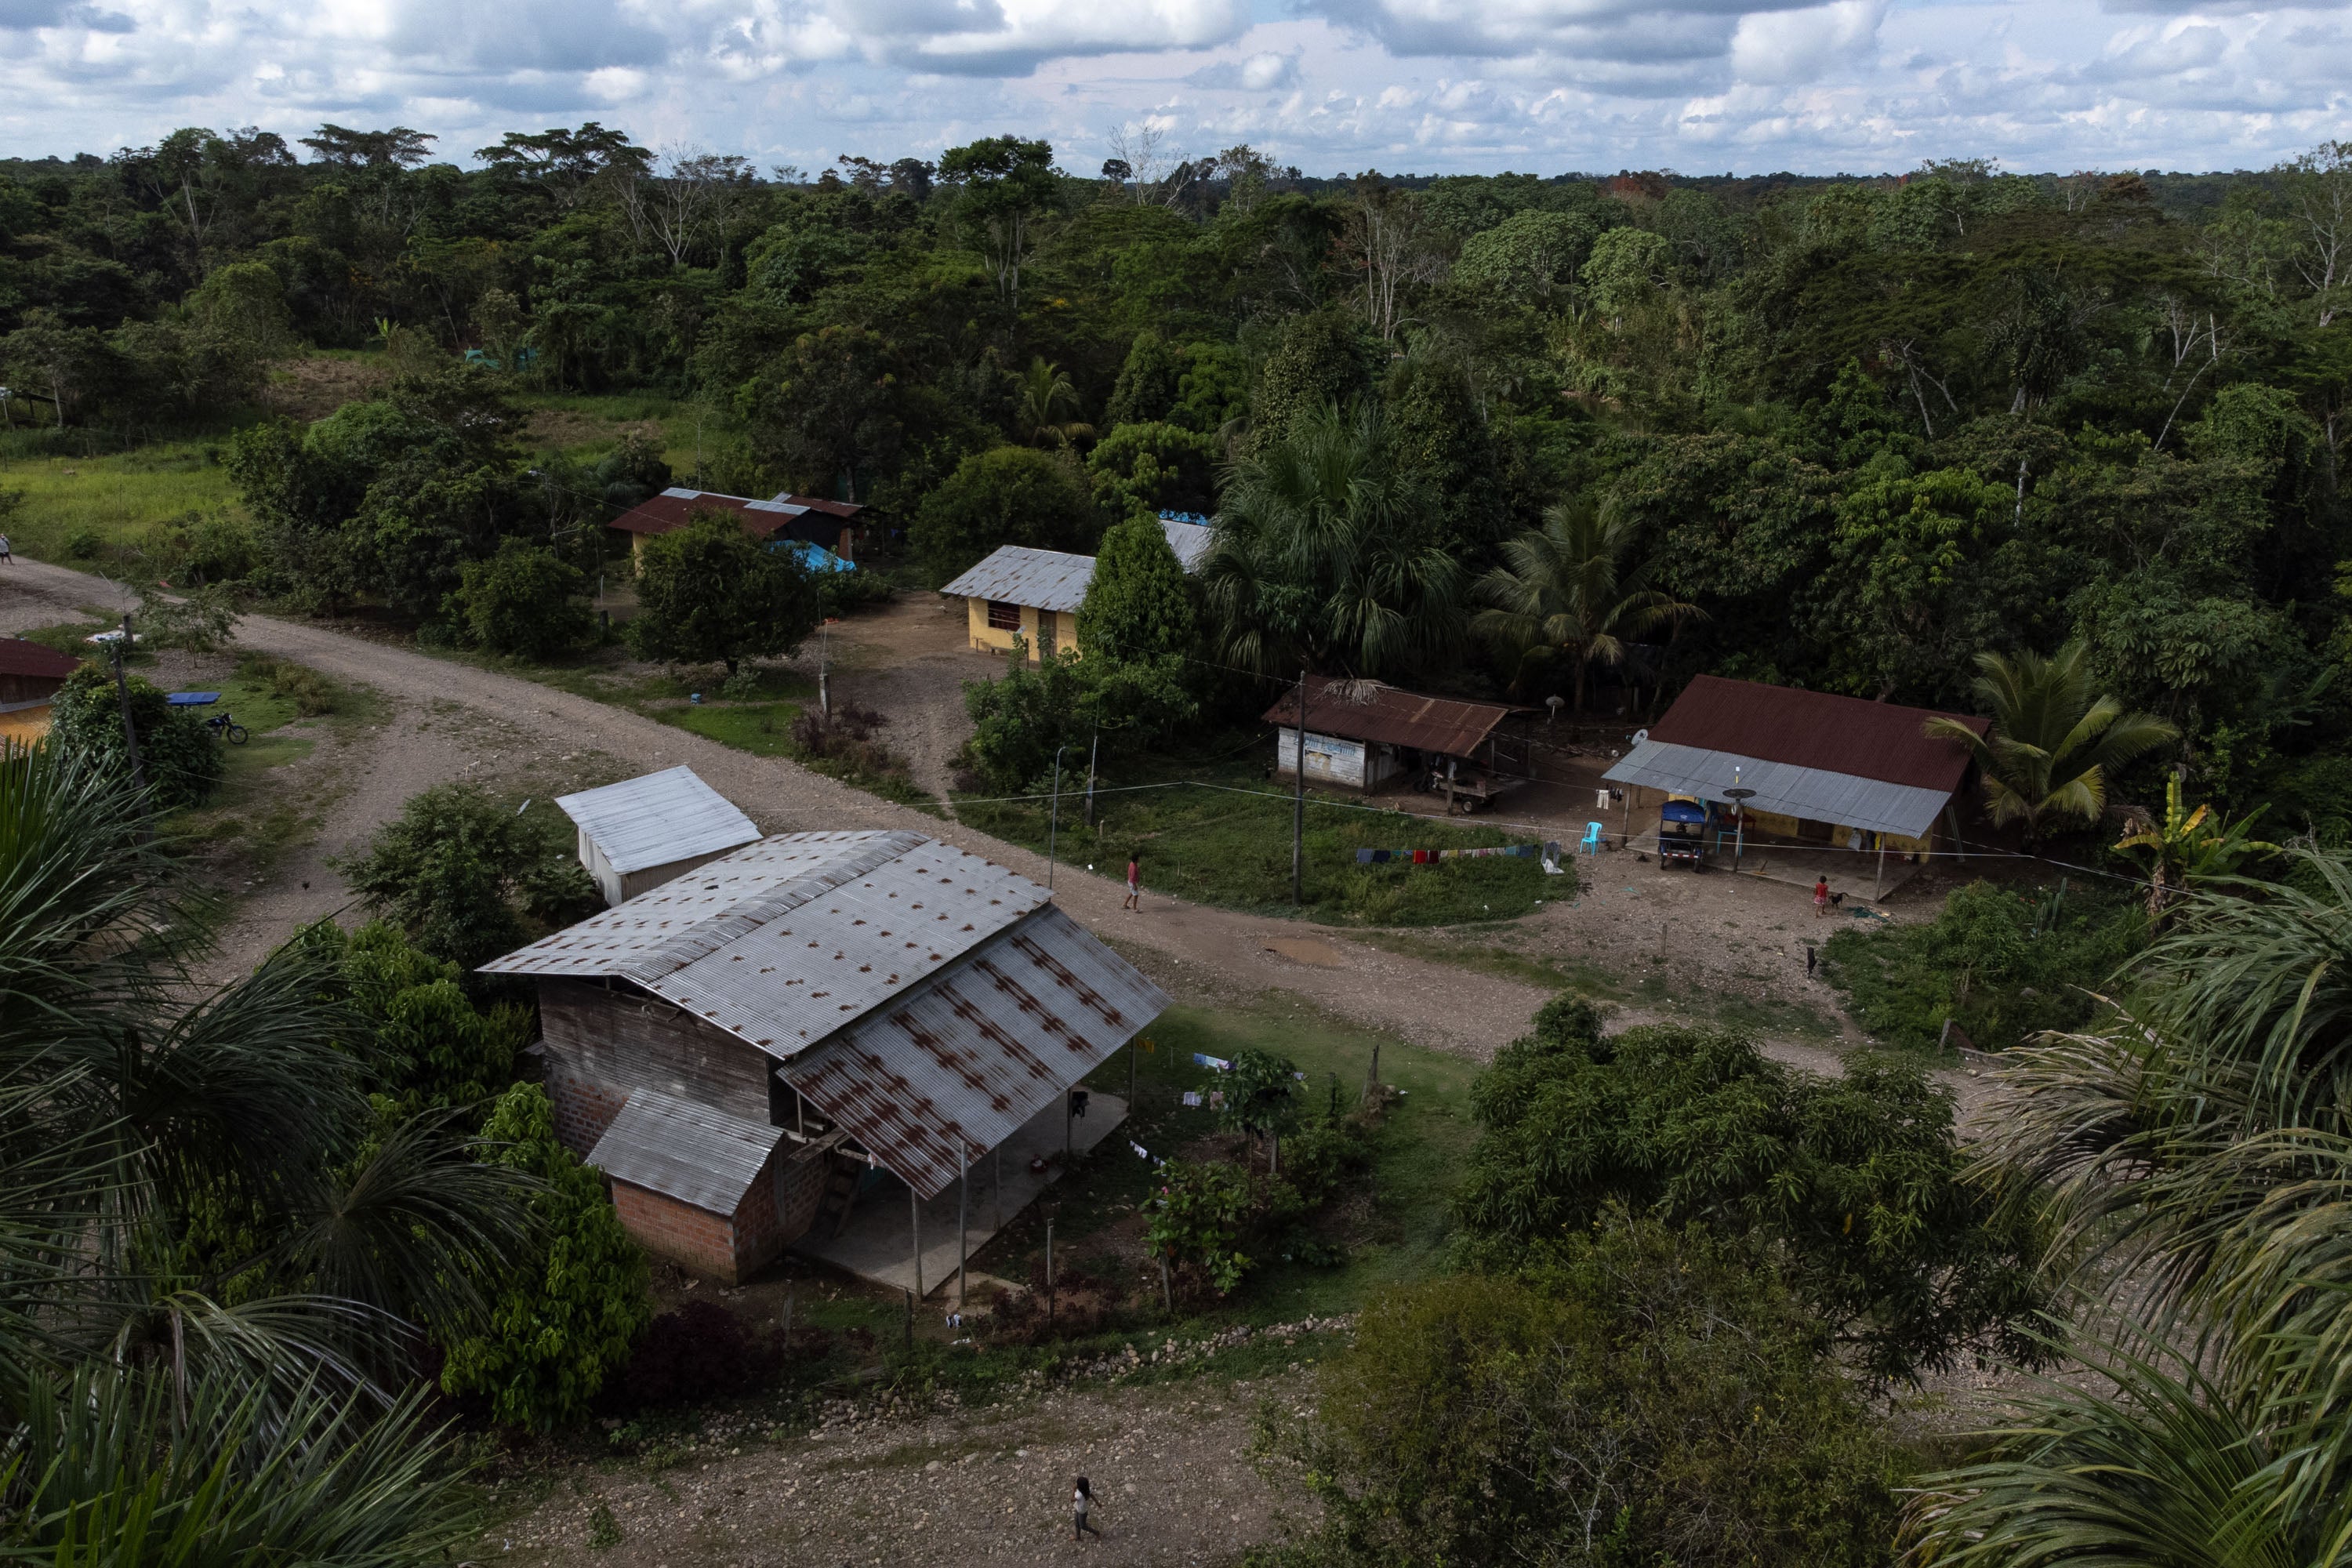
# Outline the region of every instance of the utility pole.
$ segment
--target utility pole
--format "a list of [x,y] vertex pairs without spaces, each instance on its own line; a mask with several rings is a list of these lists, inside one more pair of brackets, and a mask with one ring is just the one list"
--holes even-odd
[[1291,887],[1294,908],[1302,907],[1305,747],[1307,714],[1307,670],[1302,666],[1298,689],[1298,710],[1294,759],[1295,783],[1293,859]]
[[1090,742],[1089,765],[1086,800],[1086,823],[1091,829],[1095,825],[1095,799],[1099,742],[1099,718],[1094,721]]
[[121,618],[121,628],[114,650],[115,673],[117,677],[119,708],[128,756],[135,784],[143,796],[146,791],[146,781],[127,690],[126,657],[132,637],[131,615],[126,612]]
[[1066,743],[1056,750],[1054,761],[1049,827],[1048,875],[1047,887],[1050,892],[1054,885],[1054,869],[1057,841],[1061,762],[1063,753],[1068,749]]

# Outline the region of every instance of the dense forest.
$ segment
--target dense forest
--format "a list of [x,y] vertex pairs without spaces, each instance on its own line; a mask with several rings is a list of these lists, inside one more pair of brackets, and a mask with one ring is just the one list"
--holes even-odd
[[[853,156],[813,179],[721,154],[656,154],[596,124],[505,138],[460,169],[415,131],[183,132],[110,157],[0,164],[0,361],[15,424],[46,426],[49,441],[119,442],[220,420],[297,349],[376,347],[472,368],[317,424],[249,428],[231,455],[252,516],[258,585],[299,598],[371,597],[430,616],[466,562],[633,500],[661,477],[641,454],[552,483],[496,416],[501,388],[656,389],[700,399],[711,420],[690,483],[741,494],[789,489],[860,500],[908,531],[912,569],[935,583],[1006,540],[1082,550],[1138,510],[1235,514],[1211,591],[1227,660],[1271,671],[1305,664],[1456,688],[1583,693],[1588,675],[1664,685],[1696,668],[1932,704],[1964,703],[1975,656],[2084,644],[2104,689],[2179,726],[2203,795],[2315,824],[2339,815],[2345,711],[2326,677],[2343,624],[2339,447],[2352,357],[2339,316],[2352,251],[2352,156],[2338,143],[2263,174],[2022,176],[1968,160],[1879,179],[1488,176],[1310,180],[1242,146],[1212,159],[1069,174],[1045,142],[1003,137],[893,163]],[[1518,612],[1594,570],[1634,597],[1596,607],[1565,641]],[[1313,487],[1356,520],[1306,553],[1242,515],[1297,508]]]

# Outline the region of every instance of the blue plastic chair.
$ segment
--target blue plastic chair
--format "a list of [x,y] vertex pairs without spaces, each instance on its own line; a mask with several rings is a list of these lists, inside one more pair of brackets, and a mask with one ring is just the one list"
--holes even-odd
[[1601,822],[1590,821],[1583,837],[1579,843],[1579,852],[1597,857],[1603,844],[1604,827]]

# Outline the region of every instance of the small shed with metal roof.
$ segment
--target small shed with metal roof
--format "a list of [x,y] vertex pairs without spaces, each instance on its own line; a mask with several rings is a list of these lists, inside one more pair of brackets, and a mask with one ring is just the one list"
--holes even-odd
[[[708,1262],[725,1226],[728,1271],[743,1273],[827,1218],[843,1225],[866,1171],[887,1170],[921,1200],[940,1197],[1018,1131],[1061,1108],[1075,1085],[1142,1030],[1168,1005],[1166,994],[1051,903],[1047,889],[981,857],[906,831],[786,834],[761,840],[483,967],[538,979],[543,1037],[539,1050],[561,1137],[583,1155],[602,1153],[617,1128],[628,1133],[613,1150],[637,1175],[607,1174],[643,1190],[622,1212],[654,1248],[685,1258],[682,1226]],[[735,1185],[769,1134],[766,1180]],[[693,1188],[677,1162],[709,1165],[714,1185]],[[654,1100],[632,1115],[645,1093],[701,1108],[691,1116]]]
[[[1524,784],[1530,771],[1524,740],[1502,728],[1516,710],[1508,706],[1411,692],[1376,681],[1309,676],[1304,682],[1307,782],[1370,793],[1407,784],[1445,795],[1449,808],[1475,809]],[[1295,780],[1299,751],[1301,686],[1293,685],[1265,711],[1262,720],[1277,727],[1276,777]]]
[[1927,721],[1946,717],[1983,734],[1989,720],[1834,694],[1704,675],[1695,678],[1664,715],[1602,777],[1723,806],[1744,800],[1747,832],[1844,847],[1922,854],[1970,774],[1972,753],[1957,741],[1927,734]]
[[750,817],[684,765],[557,798],[556,804],[577,826],[579,859],[595,881],[608,906],[619,904],[761,837]]
[[[1024,642],[1033,659],[1050,658],[1061,650],[1079,650],[1077,614],[1090,586],[1096,563],[1095,556],[1016,545],[1003,545],[941,587],[941,595],[966,601],[969,638],[974,651],[1009,652],[1017,637]],[[1213,535],[1208,526],[1163,515],[1159,523],[1181,565],[1187,573],[1196,571],[1208,553]]]

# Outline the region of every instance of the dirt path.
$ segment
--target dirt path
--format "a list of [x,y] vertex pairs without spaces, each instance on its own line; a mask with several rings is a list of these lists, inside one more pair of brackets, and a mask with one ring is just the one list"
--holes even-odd
[[[285,855],[240,910],[219,963],[224,972],[252,962],[296,924],[346,909],[351,895],[325,861],[358,842],[410,795],[440,781],[471,778],[544,793],[686,763],[767,830],[912,828],[964,847],[1041,881],[1049,876],[1043,857],[808,772],[787,760],[755,757],[640,715],[507,674],[320,626],[250,615],[238,623],[237,646],[286,658],[382,694],[384,712],[372,740],[336,758],[344,788],[313,842]],[[1192,905],[1147,893],[1140,913],[1122,911],[1118,882],[1064,863],[1051,872],[1058,900],[1087,926],[1140,957],[1174,990],[1231,994],[1279,988],[1340,1016],[1482,1060],[1523,1031],[1553,987],[1420,955],[1456,938],[1412,936],[1390,952],[1335,930]],[[1812,928],[1800,892],[1753,879],[1674,878],[1615,855],[1589,867],[1583,895],[1549,905],[1516,931],[1492,934],[1534,957],[1584,960],[1620,974],[1654,961],[1669,987],[1804,1003],[1833,1017],[1827,989],[1803,976],[1802,944]],[[129,597],[105,579],[22,559],[0,573],[0,634],[125,605]],[[1837,1070],[1828,1038],[1779,1038],[1764,1030],[1772,1055],[1815,1070]],[[904,630],[857,634],[943,640],[927,605],[903,613]],[[923,658],[958,658],[952,646],[924,647]],[[1947,1075],[1966,1099],[1972,1079]],[[1640,1005],[1628,1021],[1658,1016]]]
[[[670,1568],[670,1564],[879,1564],[956,1568],[979,1561],[1034,1564],[1075,1559],[1108,1565],[1226,1565],[1280,1532],[1275,1493],[1246,1460],[1252,1413],[1267,1399],[1286,1417],[1304,1414],[1312,1391],[1306,1373],[1233,1384],[1201,1383],[1136,1388],[1071,1387],[976,1411],[821,1429],[815,1436],[697,1458],[660,1473],[573,1471],[579,1481],[490,1531],[482,1555],[523,1564],[581,1562],[598,1508],[607,1509],[620,1536],[598,1555],[615,1568]],[[1074,1546],[1068,1499],[1075,1476],[1087,1475],[1098,1500],[1090,1518],[1103,1536]]]

